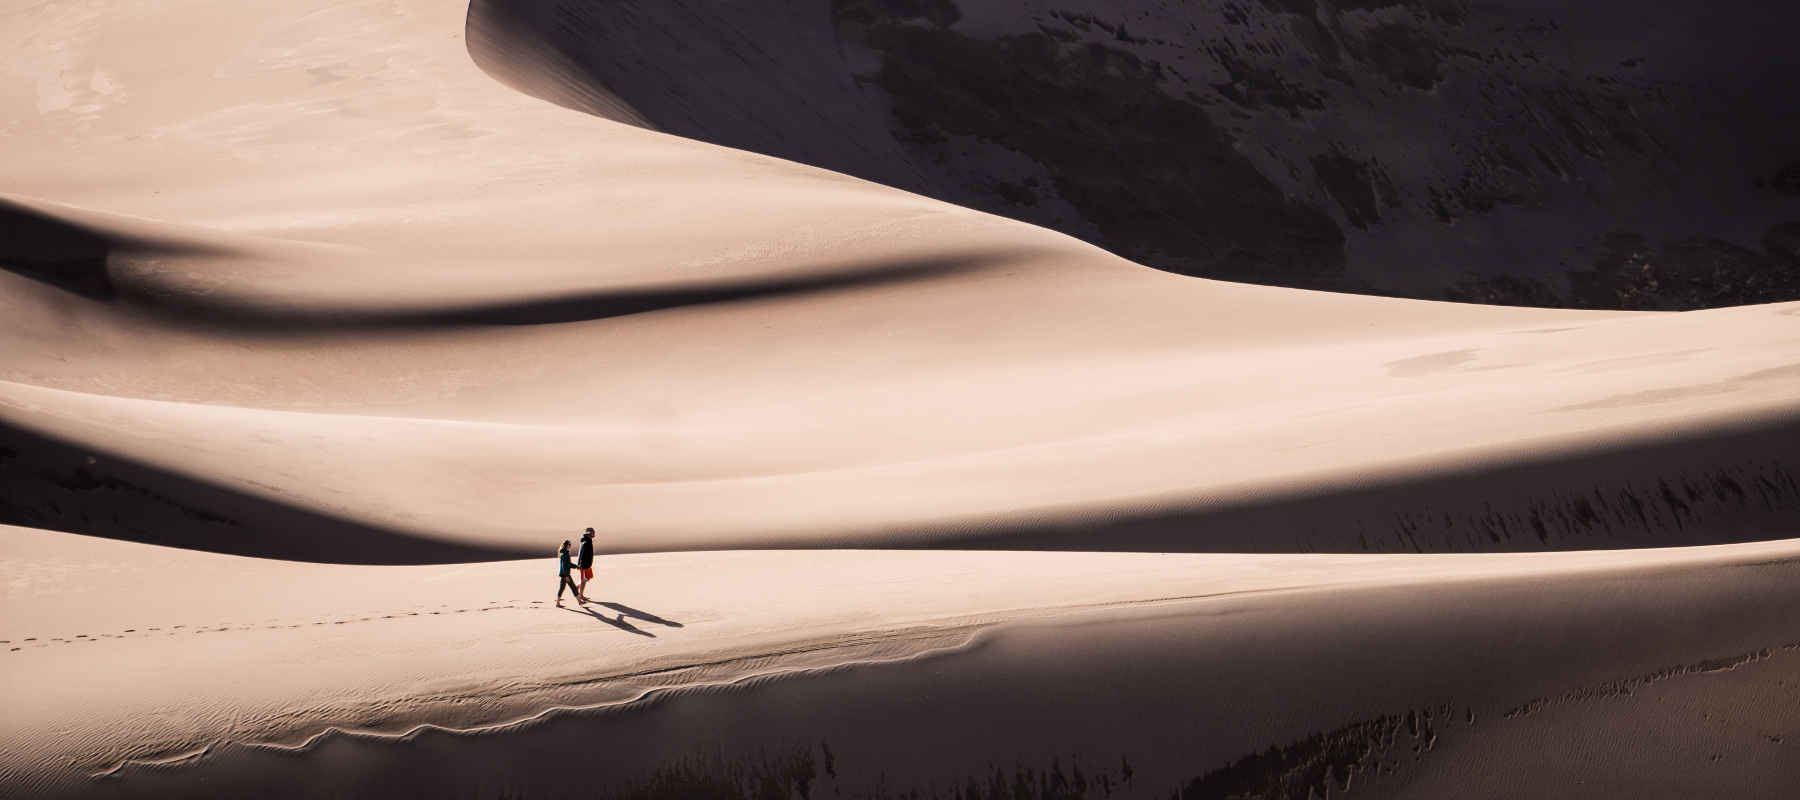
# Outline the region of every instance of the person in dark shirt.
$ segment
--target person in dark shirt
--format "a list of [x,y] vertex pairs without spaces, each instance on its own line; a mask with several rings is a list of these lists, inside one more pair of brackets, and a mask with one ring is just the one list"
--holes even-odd
[[571,543],[566,539],[562,544],[559,553],[559,585],[556,597],[555,605],[559,607],[563,605],[563,593],[565,589],[570,590],[576,597],[580,603],[585,604],[587,600],[581,594],[580,589],[571,581],[570,574],[572,567],[570,556]]
[[594,557],[593,540],[595,533],[593,528],[588,527],[582,535],[575,566],[579,569],[579,582],[577,588],[577,595],[584,604],[588,599],[585,594],[585,589],[593,574],[592,568]]

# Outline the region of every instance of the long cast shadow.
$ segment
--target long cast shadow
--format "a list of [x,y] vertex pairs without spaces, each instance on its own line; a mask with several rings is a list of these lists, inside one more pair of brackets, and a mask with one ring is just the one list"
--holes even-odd
[[576,608],[563,607],[563,610],[586,615],[624,631],[649,638],[656,638],[654,634],[642,630],[627,622],[623,614],[617,619],[611,618],[585,606],[580,606]]
[[1003,248],[965,251],[938,256],[839,265],[796,276],[713,281],[703,284],[568,292],[522,299],[418,307],[296,308],[217,291],[200,294],[116,281],[107,268],[108,259],[115,253],[202,256],[226,256],[235,251],[188,243],[137,238],[86,226],[0,199],[0,268],[96,301],[107,302],[170,326],[231,334],[274,337],[315,333],[349,333],[465,325],[539,325],[594,320],[673,309],[852,290],[907,283],[979,269],[1017,257],[1023,251]]
[[361,564],[425,564],[482,562],[531,556],[516,548],[485,547],[445,541],[416,533],[365,524],[279,502],[111,454],[99,448],[43,434],[0,420],[0,523],[243,556],[326,563]]
[[680,628],[684,627],[681,623],[665,619],[659,616],[630,607],[623,604],[609,601],[602,601],[597,604],[620,612],[622,616],[626,616],[650,623],[675,628]]
[[143,238],[112,231],[103,231],[73,222],[0,198],[0,268],[92,300],[114,302],[120,295],[107,270],[107,259],[114,254],[148,254],[178,256],[220,256],[233,254],[230,249],[189,242]]
[[1313,486],[1053,524],[1000,524],[962,533],[920,532],[909,548],[1167,552],[1371,552],[1394,553],[1551,551],[1689,546],[1792,538],[1800,531],[1800,408],[1781,415],[1679,433],[1649,436],[1583,449],[1570,449],[1376,477],[1347,476]]
[[[841,547],[1159,552],[1501,552],[1665,547],[1791,538],[1800,530],[1800,413],[1785,417],[1578,452],[1565,452],[1365,481],[1346,479],[1317,487],[1095,519],[963,528],[933,527],[895,531],[883,538],[700,541],[669,549],[812,549]],[[240,555],[331,563],[394,564],[453,563],[539,556],[543,553],[455,544],[410,532],[377,528],[295,507],[108,454],[80,442],[67,442],[0,422],[0,522]],[[679,628],[677,623],[620,603],[603,603],[624,619]]]

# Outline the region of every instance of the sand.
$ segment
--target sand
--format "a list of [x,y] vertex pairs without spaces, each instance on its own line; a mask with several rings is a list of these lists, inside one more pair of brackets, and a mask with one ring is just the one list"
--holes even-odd
[[[221,795],[266,782],[307,787],[304,793],[566,791],[581,784],[538,774],[558,758],[641,749],[592,781],[616,788],[708,746],[734,758],[824,740],[841,754],[840,792],[870,791],[875,775],[914,762],[913,781],[957,784],[1018,759],[1124,754],[1147,787],[1169,788],[1261,748],[1388,714],[1429,710],[1461,749],[1396,762],[1469,781],[1496,759],[1520,767],[1543,760],[1542,753],[1489,752],[1486,737],[1516,738],[1536,717],[1502,723],[1506,711],[1540,706],[1575,720],[1550,727],[1584,739],[1642,708],[1603,702],[1648,684],[1676,683],[1754,663],[1773,673],[1743,677],[1771,700],[1732,722],[1783,739],[1797,735],[1791,686],[1800,634],[1782,612],[1799,599],[1800,541],[1586,553],[1391,555],[1059,553],[836,550],[645,554],[602,558],[590,605],[551,603],[552,564],[537,560],[408,567],[297,564],[11,528],[5,530],[9,712],[4,732],[8,785],[37,792],[156,795],[202,785]],[[1680,745],[1732,751],[1730,767],[1681,752],[1683,769],[1740,772],[1743,758],[1771,762],[1768,770],[1734,778],[1765,793],[1792,770],[1791,741],[1738,745],[1670,729]],[[329,752],[363,750],[371,764],[338,773]],[[449,753],[393,747],[422,740]],[[894,747],[919,750],[918,759],[894,760]],[[1587,696],[1624,680],[1626,690]]]
[[[1246,754],[1395,714],[1457,706],[1486,720],[1543,699],[1547,710],[1470,732],[1392,776],[1392,793],[1461,785],[1553,792],[1588,777],[1767,796],[1793,773],[1793,558],[1800,513],[1800,303],[1663,314],[1483,307],[1231,284],[1152,271],[1067,236],[802,165],[671,136],[545,102],[517,90],[568,76],[475,64],[462,4],[293,2],[274,9],[188,1],[12,6],[1,12],[0,136],[0,460],[6,528],[4,793],[228,794],[270,780],[298,794],[417,792],[558,794],[546,740],[627,752],[591,780],[619,790],[712,747],[702,773],[828,740],[846,755],[829,793],[897,794],[1111,749],[1134,766],[1130,794],[1163,795]],[[609,601],[593,613],[548,608],[555,543],[596,525]],[[1643,728],[1664,732],[1662,747],[1600,749],[1582,768],[1517,782],[1534,744],[1557,732],[1589,741]],[[1684,692],[1680,707],[1550,702],[1676,670],[1651,682]],[[1113,686],[1047,725],[1028,712]]]

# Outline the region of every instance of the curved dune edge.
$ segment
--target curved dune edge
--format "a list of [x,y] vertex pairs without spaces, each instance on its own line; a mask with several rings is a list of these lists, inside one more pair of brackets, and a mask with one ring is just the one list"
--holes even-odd
[[1545,5],[1537,1],[1122,5],[1111,0],[933,0],[927,3],[831,0],[773,17],[761,3],[630,2],[598,8],[579,0],[473,0],[468,13],[468,51],[478,65],[518,91],[607,119],[806,163],[1063,231],[1159,269],[1282,285],[1515,304],[1653,308],[1713,307],[1800,298],[1800,262],[1791,243],[1800,221],[1778,169],[1793,175],[1795,123],[1782,109],[1800,105],[1800,89],[1771,77],[1800,67],[1777,31],[1796,19],[1767,13],[1768,27],[1738,24],[1756,2]]
[[[1666,792],[1683,775],[1738,796],[1771,796],[1792,783],[1800,721],[1791,686],[1800,540],[1637,551],[1393,556],[837,550],[650,553],[606,558],[596,613],[548,610],[548,561],[504,562],[595,523],[616,549],[940,544],[1141,550],[1173,550],[1196,504],[1227,534],[1186,548],[1352,549],[1349,529],[1290,539],[1295,513],[1328,522],[1394,505],[1378,478],[1466,509],[1505,494],[1494,514],[1527,528],[1545,487],[1587,473],[1623,504],[1680,492],[1647,539],[1518,536],[1498,549],[1792,536],[1797,303],[1668,316],[1486,308],[1240,286],[1159,274],[1050,232],[772,158],[659,135],[530,100],[471,63],[461,4],[297,2],[271,8],[184,0],[114,3],[90,16],[51,2],[6,12],[0,65],[44,79],[10,93],[2,221],[23,250],[0,256],[0,467],[50,504],[3,511],[116,538],[0,527],[6,715],[0,721],[0,789],[39,796],[439,792],[543,788],[507,769],[549,772],[604,752],[614,784],[644,779],[704,741],[735,759],[759,747],[831,741],[842,759],[835,792],[866,795],[884,772],[929,787],[1066,754],[1130,751],[1137,778],[1157,794],[1273,745],[1369,735],[1430,750],[1400,717],[1503,719],[1404,767],[1411,791],[1495,785],[1551,743],[1603,745],[1656,729],[1667,741],[1539,777],[1546,791],[1596,774]],[[1384,549],[1482,549],[1498,543],[1418,533],[1445,509],[1413,503]],[[983,646],[935,654],[911,632],[967,629]],[[117,540],[149,538],[314,563],[238,558]],[[1747,724],[1721,734],[1707,717],[1722,710]],[[1453,492],[1418,476],[1455,466]],[[342,566],[357,558],[428,566]]]
[[[611,439],[611,434],[547,427],[222,409],[45,393],[0,385],[0,446],[7,447],[9,482],[36,500],[12,502],[11,512],[77,532],[245,555],[335,563],[434,563],[479,561],[532,554],[555,519],[528,527],[534,504],[598,510],[608,552],[691,550],[744,547],[871,547],[1170,552],[1467,552],[1652,547],[1782,538],[1800,525],[1799,443],[1794,415],[1784,407],[1719,423],[1609,429],[1394,459],[1387,457],[1336,467],[1302,462],[1268,475],[1247,466],[1156,495],[1006,504],[1028,459],[1054,463],[1045,486],[1080,478],[1082,462],[1043,447],[868,468],[692,481],[600,483],[572,491],[564,482],[584,477],[579,460]],[[471,486],[489,465],[478,458],[497,446],[532,455],[520,468],[558,475],[513,498],[455,497],[438,485]],[[953,499],[971,493],[944,475],[990,480],[998,473],[1014,479],[960,514]],[[861,513],[821,520],[807,518],[820,501],[841,505],[846,498],[864,498]],[[361,493],[384,501],[376,513],[344,501]],[[1129,466],[1132,454],[1094,449],[1111,463]],[[417,475],[417,483],[379,483],[388,472]],[[48,420],[59,423],[50,436],[23,426]],[[649,531],[618,522],[621,517],[643,519]],[[495,523],[508,525],[503,534],[478,535]]]
[[[546,104],[497,81],[471,60],[467,9],[417,1],[222,11],[197,2],[165,9],[126,2],[85,23],[44,5],[15,11],[9,62],[26,71],[54,62],[59,85],[8,134],[6,222],[15,235],[0,281],[0,423],[34,455],[2,463],[41,503],[0,507],[10,522],[254,555],[389,563],[473,561],[540,551],[545,533],[602,521],[617,551],[773,546],[938,546],[1377,551],[1607,547],[1780,537],[1800,504],[1719,508],[1668,536],[1537,532],[1534,512],[1584,519],[1578,503],[1528,479],[1533,456],[1578,472],[1591,452],[1776,420],[1800,410],[1792,345],[1795,303],[1670,315],[1499,308],[1337,295],[1187,279],[1140,267],[1058,234],[792,163],[655,133]],[[1719,441],[1638,464],[1591,487],[1631,503],[1687,480],[1701,505],[1738,503],[1723,485],[1767,480],[1791,489],[1797,456],[1772,434],[1737,462]],[[1450,509],[1425,482],[1364,504],[1354,533],[1291,518],[1286,497],[1369,496],[1370,485],[1448,467],[1472,476]],[[139,39],[203,13],[206,33],[183,61],[105,42]],[[1471,487],[1508,468],[1512,475],[1490,513]],[[1269,514],[1223,522],[1215,510],[1267,503]],[[1478,530],[1488,514],[1511,518],[1498,540]],[[141,511],[160,520],[151,530],[122,523]]]
[[[1161,715],[1137,711],[1146,726],[1182,725],[1201,712],[1288,721],[1255,723],[1215,749],[1221,759],[1369,716],[1453,703],[1489,719],[1520,708],[1557,706],[1589,687],[1764,650],[1781,657],[1800,634],[1791,621],[1800,602],[1800,540],[1685,548],[1567,553],[1376,556],[982,552],[774,551],[649,554],[602,559],[599,616],[557,610],[521,598],[548,596],[549,576],[540,561],[415,567],[334,566],[248,559],[10,528],[3,533],[9,612],[0,633],[13,704],[0,743],[10,755],[5,784],[36,793],[181,794],[187,780],[217,781],[248,758],[261,770],[314,769],[305,785],[361,793],[381,791],[368,775],[304,767],[318,752],[367,747],[391,767],[451,740],[491,742],[503,752],[558,726],[649,724],[698,703],[729,751],[756,741],[780,747],[815,724],[833,729],[832,747],[848,748],[865,703],[920,693],[887,684],[929,678],[934,692],[982,691],[1012,698],[998,706],[933,701],[931,725],[1001,726],[984,752],[1003,764],[1028,751],[1032,700],[1014,695],[1034,685],[1063,698],[1103,693],[1136,704],[1173,691]],[[1205,690],[1172,676],[1245,674],[1263,669],[1261,695]],[[815,698],[776,704],[819,711],[733,734],[773,693]],[[678,753],[713,736],[666,732],[623,739]],[[1760,712],[1772,734],[1800,726],[1800,713],[1779,702]],[[920,778],[967,760],[942,753],[914,765]],[[1345,695],[1301,714],[1328,684]],[[68,581],[73,569],[106,588],[102,594]],[[1139,749],[1140,771],[1171,757]],[[641,778],[635,767],[608,773],[609,782]],[[512,762],[491,752],[460,756],[491,764]],[[1394,673],[1369,687],[1376,666]]]
[[[952,632],[940,632],[930,637],[930,641],[950,640],[942,645],[923,645],[914,652],[892,657],[855,657],[853,647],[831,647],[839,660],[827,666],[777,668],[711,681],[703,681],[646,689],[626,699],[601,703],[550,706],[519,718],[465,727],[423,723],[395,732],[349,728],[329,727],[310,735],[296,743],[234,741],[210,744],[198,750],[159,758],[127,759],[90,775],[94,779],[129,779],[134,772],[191,764],[233,749],[298,756],[340,741],[371,743],[405,743],[429,734],[461,736],[495,735],[518,731],[565,715],[593,713],[623,713],[670,697],[689,693],[748,688],[772,680],[785,680],[879,665],[901,665],[956,653],[979,645],[975,634],[957,638]],[[766,659],[773,656],[760,655],[753,658]]]

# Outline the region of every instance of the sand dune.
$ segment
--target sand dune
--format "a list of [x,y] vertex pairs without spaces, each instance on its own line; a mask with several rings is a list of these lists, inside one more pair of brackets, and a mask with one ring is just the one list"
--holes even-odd
[[[1730,681],[1772,702],[1734,724],[1756,726],[1761,742],[1672,729],[1663,748],[1712,747],[1680,754],[1682,768],[1718,775],[1765,764],[1732,780],[1765,796],[1793,773],[1794,701],[1779,681],[1792,678],[1800,636],[1780,610],[1793,607],[1800,548],[1794,540],[1729,546],[1596,553],[1387,556],[828,551],[649,554],[606,559],[594,606],[555,609],[547,601],[550,573],[537,561],[392,568],[312,565],[206,554],[15,528],[5,530],[8,785],[40,793],[163,796],[201,786],[221,796],[256,786],[305,786],[303,793],[483,794],[622,787],[716,744],[732,760],[824,741],[838,753],[837,791],[871,791],[898,741],[920,757],[907,785],[957,784],[1022,758],[1035,769],[1077,753],[1092,768],[1130,760],[1140,792],[1159,795],[1240,755],[1383,715],[1425,712],[1444,738],[1441,752],[1377,754],[1405,768],[1388,785],[1479,777],[1479,770],[1441,762],[1502,760],[1506,772],[1547,761],[1544,752],[1486,753],[1490,739],[1512,740],[1542,712],[1574,717],[1553,727],[1584,741],[1633,714],[1656,714],[1663,683]],[[556,763],[603,755],[609,768],[589,777],[546,778]],[[1761,669],[1714,679],[1738,661]]]
[[[545,104],[493,81],[461,51],[461,13],[413,5],[296,7],[274,14],[222,13],[210,24],[219,52],[170,66],[153,51],[81,49],[113,31],[175,19],[125,3],[87,29],[38,6],[7,27],[60,41],[61,86],[85,75],[178,97],[140,98],[123,89],[18,121],[7,225],[20,256],[6,273],[5,424],[33,444],[47,436],[66,445],[29,469],[38,484],[69,483],[65,461],[142,464],[123,480],[189,507],[258,505],[226,516],[271,540],[263,546],[208,533],[179,541],[225,552],[384,561],[459,559],[462,546],[511,553],[541,550],[541,532],[603,508],[615,551],[759,544],[917,544],[1064,527],[1102,518],[1166,518],[1250,496],[1360,492],[1375,477],[1404,487],[1330,532],[1247,537],[1242,526],[1119,543],[1096,531],[1087,548],[1282,550],[1510,549],[1647,543],[1603,534],[1535,544],[1394,533],[1391,513],[1473,515],[1399,479],[1449,465],[1581,463],[1593,450],[1786,416],[1795,406],[1793,308],[1771,305],[1678,317],[1494,308],[1288,291],[1188,279],[1144,269],[1053,233],[784,162],[656,134]],[[1791,481],[1792,437],[1769,435],[1756,453],[1651,459],[1593,490],[1641,495],[1657,481]],[[451,550],[363,551],[293,542],[318,512]],[[1701,524],[1719,541],[1769,529],[1765,509],[1723,509]],[[149,535],[34,507],[12,521],[141,539]],[[1566,502],[1529,484],[1509,493],[1501,512]],[[46,45],[18,42],[20,67],[32,64]],[[110,412],[116,398],[161,401]],[[381,59],[352,57],[378,40]]]
[[[1800,302],[1663,314],[1474,306],[1244,285],[1157,272],[1059,233],[788,161],[654,132],[596,74],[545,61],[544,45],[456,3],[304,1],[273,9],[185,0],[176,3],[16,4],[0,9],[0,137],[0,523],[5,598],[0,793],[99,796],[406,794],[676,793],[711,779],[849,797],[1032,783],[1023,796],[1065,796],[1079,755],[1083,795],[1196,796],[1374,786],[1380,795],[1555,794],[1592,779],[1598,794],[1776,796],[1795,776],[1796,540],[1800,515]],[[590,523],[602,531],[604,605],[558,611],[547,607],[553,546]],[[600,759],[596,776],[574,784],[555,770],[572,759]],[[1584,754],[1574,767],[1547,756],[1545,742]]]
[[[1030,230],[991,220],[1006,236],[958,251],[925,249],[778,276],[618,286],[573,291],[566,273],[486,291],[473,277],[380,307],[347,295],[394,296],[390,286],[331,286],[335,251],[270,255],[316,288],[255,284],[256,261],[132,245],[190,270],[106,268],[104,297],[17,277],[22,318],[57,314],[65,334],[14,349],[0,401],[23,460],[13,467],[53,495],[89,454],[88,474],[136,464],[121,481],[260,533],[193,534],[181,543],[230,552],[348,560],[454,560],[469,548],[518,553],[541,547],[542,530],[568,526],[570,509],[605,509],[611,551],[766,545],[914,545],[972,539],[1104,549],[1221,550],[1481,550],[1668,544],[1774,535],[1792,520],[1793,307],[1774,305],[1677,316],[1616,316],[1414,303],[1196,281],[1148,272],[1054,237],[1034,247]],[[1568,513],[1589,494],[1664,507],[1674,520],[1608,532],[1582,529],[1471,534],[1484,514]],[[319,513],[391,533],[423,549],[309,543]],[[15,212],[38,225],[96,240],[147,241],[38,210]],[[43,500],[15,520],[137,539],[144,534],[42,510]],[[1275,506],[1280,527],[1255,519],[1208,522],[1221,505]],[[1373,501],[1308,513],[1287,497],[1374,496]],[[1584,487],[1567,480],[1610,452],[1628,453]],[[1163,520],[1149,540],[1097,520]],[[1667,482],[1679,483],[1685,512],[1656,496]],[[1431,519],[1423,533],[1400,530],[1395,514]],[[41,338],[49,317],[18,335]]]
[[1749,0],[1645,4],[1604,0],[1552,6],[1535,0],[1378,0],[1166,3],[1129,0],[846,0],[786,4],[774,15],[766,2],[618,2],[601,6],[569,0],[473,1],[470,53],[482,67],[526,93],[613,120],[808,163],[1060,230],[1162,270],[1272,284],[1527,305],[1680,310],[1800,298],[1800,165],[1790,141],[1800,133],[1800,88],[1783,77],[1800,70],[1800,60],[1772,30],[1799,23],[1792,11]]

